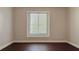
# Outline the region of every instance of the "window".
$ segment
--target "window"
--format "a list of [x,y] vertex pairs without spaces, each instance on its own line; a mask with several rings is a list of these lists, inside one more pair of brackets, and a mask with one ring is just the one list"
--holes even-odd
[[29,11],[27,14],[28,18],[27,16],[27,36],[30,37],[48,37],[49,33],[49,22],[48,19],[49,21],[48,12],[46,11],[42,12],[44,11]]

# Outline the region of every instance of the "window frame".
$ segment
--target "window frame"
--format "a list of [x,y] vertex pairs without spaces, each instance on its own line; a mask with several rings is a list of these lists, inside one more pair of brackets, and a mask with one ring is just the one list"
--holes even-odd
[[[49,37],[50,29],[50,18],[49,11],[27,11],[26,15],[27,13],[27,29],[26,34],[27,32],[27,37]],[[47,28],[47,34],[43,35],[42,34],[38,35],[30,34],[30,30],[29,32],[30,28],[30,18],[29,20],[30,16],[29,18],[30,13],[46,13],[48,15],[47,22],[48,20],[47,25],[48,25]]]

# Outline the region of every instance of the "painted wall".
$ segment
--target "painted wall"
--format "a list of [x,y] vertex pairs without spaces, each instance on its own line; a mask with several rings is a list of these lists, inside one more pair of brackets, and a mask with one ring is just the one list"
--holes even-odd
[[[55,7],[51,8],[25,8],[21,7],[17,8],[10,8],[6,7],[8,8],[0,8],[0,46],[6,45],[6,44],[10,42],[14,39],[16,41],[32,42],[46,42],[61,41],[59,42],[64,41],[69,41],[77,45],[79,45],[79,8],[56,8]],[[51,23],[49,24],[51,25],[50,28],[51,28],[50,31],[50,35],[47,39],[47,37],[36,37],[38,38],[32,37],[27,37],[26,32],[27,34],[27,15],[26,17],[27,11],[31,11],[31,10],[33,11],[37,10],[35,11],[49,11],[50,13],[50,19]],[[13,16],[12,14],[13,12]]]
[[[56,7],[50,8],[33,8],[35,7],[31,8],[27,7],[29,8],[18,7],[20,8],[14,8],[13,12],[14,18],[14,38],[16,41],[21,40],[23,41],[24,40],[28,42],[44,42],[42,41],[46,42],[45,41],[49,42],[56,41],[61,41],[66,40],[66,8],[57,8],[59,7],[55,8]],[[50,36],[48,37],[36,37],[38,38],[34,37],[27,37],[26,32],[27,34],[27,15],[26,17],[27,11],[36,11],[34,10],[39,11],[49,11],[50,13],[50,26],[51,24],[50,29]]]
[[5,45],[12,41],[13,36],[12,29],[12,8],[8,8],[7,6],[7,8],[5,7],[1,8],[3,7],[0,7],[0,47]]
[[79,46],[79,8],[75,7],[73,8],[68,8],[68,30],[69,28],[68,38],[70,41],[70,42],[74,43],[74,44]]

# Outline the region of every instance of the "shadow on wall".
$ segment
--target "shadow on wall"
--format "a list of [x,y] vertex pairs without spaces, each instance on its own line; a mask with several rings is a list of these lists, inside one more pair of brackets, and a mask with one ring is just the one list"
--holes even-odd
[[0,13],[0,34],[2,32],[3,24],[4,23],[3,20],[3,16],[1,12]]

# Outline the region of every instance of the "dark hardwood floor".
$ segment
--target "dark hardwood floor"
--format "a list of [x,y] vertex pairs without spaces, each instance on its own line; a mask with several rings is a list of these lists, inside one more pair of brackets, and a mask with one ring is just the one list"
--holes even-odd
[[79,51],[79,49],[67,43],[14,43],[9,46],[1,50],[2,51]]

